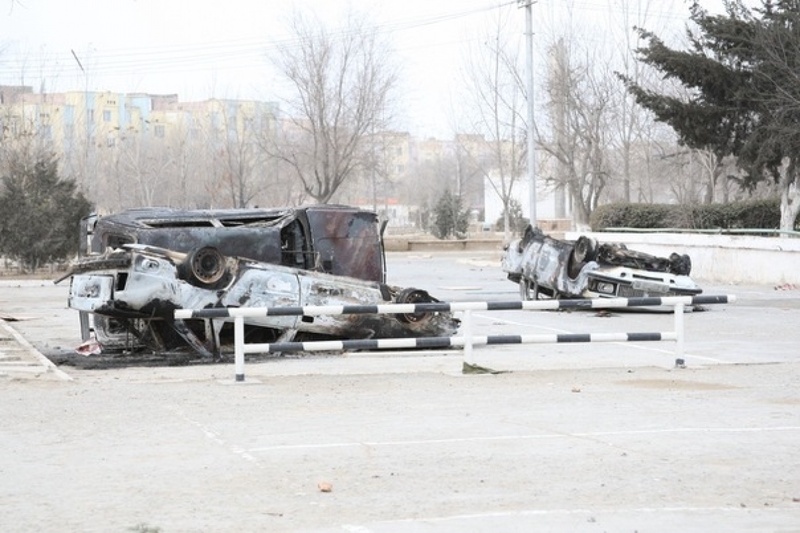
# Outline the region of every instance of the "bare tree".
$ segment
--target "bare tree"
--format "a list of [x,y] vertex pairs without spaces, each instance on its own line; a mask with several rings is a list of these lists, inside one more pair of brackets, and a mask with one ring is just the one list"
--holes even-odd
[[288,126],[281,131],[276,142],[269,138],[265,144],[267,152],[287,165],[302,185],[306,193],[320,203],[327,203],[341,186],[361,170],[367,158],[369,133],[383,129],[388,120],[392,92],[398,81],[389,47],[365,18],[349,13],[342,28],[334,31],[329,29],[317,18],[296,11],[290,25],[294,40],[278,45],[272,58],[275,66],[291,87],[293,95],[288,101],[288,118],[280,123]]
[[371,134],[367,148],[365,163],[362,179],[351,183],[350,190],[357,186],[356,197],[362,200],[369,198],[372,204],[372,209],[379,212],[387,210],[390,199],[396,198],[399,183],[403,182],[408,175],[407,163],[409,154],[410,136],[407,132],[394,132],[384,131]]
[[119,195],[120,207],[170,205],[170,192],[175,180],[171,179],[174,174],[175,159],[169,147],[158,138],[148,135],[131,135],[126,137],[120,142],[118,167],[119,171],[118,191]]
[[[650,155],[647,150],[654,132],[652,115],[636,103],[632,95],[627,91],[613,92],[613,112],[610,123],[611,144],[615,159],[618,163],[616,180],[621,182],[621,199],[627,202],[636,201],[647,201],[645,186],[651,176],[643,172],[653,167],[643,164]],[[634,59],[633,55],[636,48],[643,44],[634,27],[650,26],[657,17],[653,10],[654,6],[661,12],[670,8],[673,0],[618,0],[613,9],[609,9],[609,27],[612,32],[611,39],[606,40],[614,47],[612,51],[621,74],[640,83],[664,83],[653,69]]]
[[186,208],[200,207],[208,204],[208,199],[204,197],[204,192],[195,186],[204,170],[203,160],[200,156],[204,152],[197,138],[199,134],[198,130],[189,125],[186,119],[179,123],[166,141],[173,156],[174,164],[172,168],[175,181],[175,189],[177,196],[175,205]]
[[551,138],[539,137],[537,145],[555,160],[560,171],[548,178],[557,187],[563,187],[570,195],[576,224],[580,226],[588,225],[590,215],[596,206],[609,180],[608,156],[610,149],[608,122],[615,91],[621,90],[614,82],[610,69],[602,70],[603,62],[591,54],[588,50],[584,50],[582,60],[577,60],[567,41],[562,39],[552,46],[552,61],[546,84],[549,103],[548,112],[555,129]]
[[97,118],[94,109],[97,96],[94,92],[84,91],[77,99],[75,123],[70,134],[69,142],[70,146],[64,150],[67,155],[65,165],[67,169],[67,174],[75,177],[79,188],[89,199],[97,199],[97,185],[99,173],[98,160]]
[[53,146],[44,129],[25,116],[24,111],[18,114],[11,112],[11,109],[3,109],[0,115],[0,120],[4,126],[0,130],[0,175],[6,175],[12,167],[18,169],[27,164],[32,165],[36,160],[45,158],[53,153]]
[[[452,145],[453,159],[456,166],[453,175],[455,183],[454,190],[458,197],[462,199],[465,209],[484,205],[484,201],[486,169],[491,168],[497,157],[497,143],[489,142],[481,135],[471,134],[457,134]],[[508,141],[503,148],[508,149]],[[496,177],[493,173],[489,177]],[[502,152],[507,155],[507,150]]]
[[214,167],[219,187],[227,198],[227,202],[231,207],[241,208],[249,206],[261,191],[265,157],[259,146],[259,140],[262,133],[272,129],[261,124],[274,124],[274,116],[271,110],[266,109],[254,102],[241,102],[230,100],[214,100],[207,135],[207,141],[212,149],[211,152],[214,156]]
[[504,216],[504,231],[506,240],[510,239],[510,205],[515,196],[514,186],[524,170],[522,164],[525,123],[523,116],[526,102],[517,52],[520,48],[519,42],[512,40],[507,11],[498,13],[498,17],[482,40],[480,49],[472,49],[467,57],[465,70],[466,74],[465,86],[470,100],[474,101],[471,130],[485,136],[486,143],[471,143],[459,145],[502,201]]

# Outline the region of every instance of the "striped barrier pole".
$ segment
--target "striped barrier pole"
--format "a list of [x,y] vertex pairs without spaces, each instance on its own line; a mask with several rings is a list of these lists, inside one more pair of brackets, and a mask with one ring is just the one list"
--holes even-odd
[[269,316],[308,316],[354,314],[408,314],[434,312],[522,310],[602,309],[609,308],[661,306],[674,306],[680,303],[687,305],[716,304],[730,303],[735,301],[735,295],[697,295],[685,296],[579,299],[581,300],[544,300],[496,302],[434,302],[410,304],[295,306],[278,307],[210,308],[197,310],[185,309],[175,309],[174,319],[209,318],[232,318],[238,316],[249,318],[259,318]]
[[[406,304],[266,307],[262,308],[211,308],[198,310],[178,309],[174,311],[174,319],[209,318],[234,318],[236,382],[244,381],[244,354],[249,353],[361,350],[399,348],[430,348],[463,347],[466,363],[472,364],[473,345],[537,343],[655,341],[676,340],[676,359],[682,359],[684,352],[684,311],[686,305],[733,303],[736,295],[696,295],[690,296],[616,298],[601,299],[489,302],[467,302],[455,303],[437,302]],[[406,314],[430,312],[464,312],[463,326],[464,337],[433,337],[272,343],[247,345],[244,341],[244,319],[249,317],[282,316],[308,316],[354,314]],[[472,336],[472,311],[580,309],[592,309],[659,306],[674,305],[675,327],[674,332],[587,334],[527,335]]]
[[[244,370],[244,355],[248,353],[264,353],[314,351],[377,350],[386,349],[440,348],[462,347],[465,351],[465,363],[474,364],[466,355],[468,346],[482,345],[576,343],[607,342],[629,342],[674,341],[678,340],[678,333],[674,331],[665,332],[643,332],[621,333],[504,335],[476,336],[400,338],[290,342],[246,344],[242,341],[235,341],[236,382],[245,381]],[[244,319],[237,316],[236,322]],[[244,338],[243,331],[240,337]]]
[[429,348],[465,347],[469,342],[473,345],[501,345],[508,344],[618,342],[674,341],[678,338],[675,331],[661,332],[597,333],[546,334],[470,336],[398,338],[289,342],[245,344],[244,353],[263,353],[313,351],[330,351]]

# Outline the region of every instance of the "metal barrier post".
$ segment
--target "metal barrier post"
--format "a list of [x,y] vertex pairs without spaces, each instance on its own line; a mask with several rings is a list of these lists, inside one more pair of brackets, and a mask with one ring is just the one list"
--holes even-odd
[[474,364],[473,357],[473,347],[472,324],[471,310],[467,309],[464,312],[462,325],[464,338],[464,359],[465,363],[470,365]]
[[684,355],[684,311],[685,303],[676,303],[674,311],[676,339],[676,359],[683,359]]
[[244,330],[244,316],[236,316],[234,319],[234,338],[235,360],[235,382],[242,382],[245,380],[244,369],[244,353],[245,349]]

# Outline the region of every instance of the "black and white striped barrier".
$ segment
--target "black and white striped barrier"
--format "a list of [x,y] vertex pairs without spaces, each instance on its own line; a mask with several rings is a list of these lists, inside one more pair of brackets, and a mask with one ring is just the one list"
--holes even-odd
[[432,312],[525,310],[592,309],[635,307],[713,304],[729,303],[735,300],[734,295],[696,295],[692,296],[647,297],[565,300],[547,300],[492,302],[436,302],[407,304],[300,306],[293,306],[265,308],[210,308],[198,310],[180,309],[174,311],[174,317],[178,319],[201,318],[234,318],[238,316],[248,318],[271,316],[308,316],[354,314],[408,314]]
[[[234,319],[236,381],[244,381],[244,353],[280,352],[431,348],[463,347],[465,362],[472,364],[472,347],[477,345],[521,344],[530,343],[558,343],[676,341],[676,358],[683,357],[684,328],[684,310],[686,305],[721,304],[735,301],[735,295],[697,295],[691,296],[645,297],[597,299],[516,301],[500,302],[435,302],[411,304],[296,306],[265,308],[212,308],[196,310],[178,309],[174,311],[174,319]],[[244,344],[244,318],[271,316],[307,316],[357,314],[402,314],[463,311],[462,330],[464,336],[294,342]],[[573,334],[472,336],[471,311],[585,309],[599,309],[654,306],[674,306],[675,331],[654,332]]]
[[396,349],[464,347],[468,344],[476,345],[493,345],[539,343],[576,343],[599,342],[656,341],[676,340],[675,332],[633,333],[556,334],[524,335],[504,335],[449,337],[395,338],[356,340],[342,340],[251,344],[247,345],[245,351],[251,353],[314,351],[332,351]]

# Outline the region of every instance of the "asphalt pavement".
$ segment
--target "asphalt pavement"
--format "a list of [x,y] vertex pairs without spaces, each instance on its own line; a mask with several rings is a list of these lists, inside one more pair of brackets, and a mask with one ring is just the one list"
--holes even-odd
[[[247,361],[245,383],[235,383],[233,364],[157,365],[90,369],[85,365],[57,364],[80,343],[77,313],[66,308],[66,286],[47,281],[0,281],[0,417],[0,526],[13,531],[301,531],[324,532],[530,531],[800,531],[800,393],[800,290],[773,286],[730,286],[700,282],[706,294],[734,294],[736,303],[698,308],[685,316],[686,337],[679,367],[675,342],[616,342],[475,347],[474,364],[497,373],[465,374],[461,350],[332,354],[259,358]],[[518,300],[517,287],[503,277],[496,253],[388,254],[390,283],[424,288],[443,301]],[[588,311],[472,312],[475,335],[665,331],[675,326],[670,312]]]

